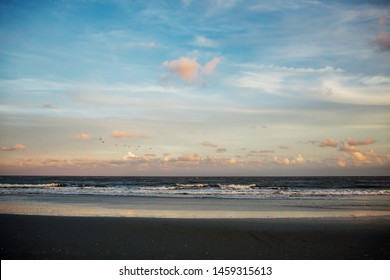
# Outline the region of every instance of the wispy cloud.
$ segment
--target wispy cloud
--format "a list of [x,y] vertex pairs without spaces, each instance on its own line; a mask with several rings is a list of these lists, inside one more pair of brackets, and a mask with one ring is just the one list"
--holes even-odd
[[390,51],[390,33],[385,31],[381,31],[373,41],[373,43],[377,46],[380,51]]
[[216,149],[216,152],[219,153],[224,153],[228,150],[227,149],[223,147],[220,147]]
[[328,138],[330,139],[325,139],[321,141],[318,145],[320,147],[338,147],[339,143],[332,138]]
[[136,134],[124,131],[117,130],[113,130],[111,134],[112,137],[117,139],[128,138],[146,138],[147,136],[143,134]]
[[368,138],[364,140],[355,140],[351,137],[349,137],[346,139],[346,143],[351,146],[368,145],[375,143],[375,140],[371,138]]
[[201,144],[202,146],[211,147],[215,147],[215,148],[219,146],[220,145],[218,145],[207,140],[203,141]]
[[1,151],[16,151],[25,150],[28,148],[25,145],[21,144],[16,144],[12,147],[4,147],[6,146],[1,147]]
[[209,75],[213,73],[216,67],[220,62],[220,59],[217,57],[215,57],[205,65],[202,69],[202,73]]
[[74,139],[79,140],[88,140],[92,138],[92,135],[91,135],[87,133],[82,133],[80,134],[74,135]]
[[46,109],[55,109],[58,107],[54,105],[49,103],[44,103],[42,107]]
[[204,36],[196,36],[192,44],[196,46],[203,47],[213,48],[217,47],[217,42],[214,40],[208,38]]

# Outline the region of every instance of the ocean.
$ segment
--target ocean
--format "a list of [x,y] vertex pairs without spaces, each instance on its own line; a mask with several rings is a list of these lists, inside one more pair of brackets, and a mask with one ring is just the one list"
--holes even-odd
[[373,196],[386,196],[390,197],[390,177],[58,177],[36,176],[1,176],[0,181],[0,195],[77,195],[100,196],[147,197],[184,198],[254,199],[308,199],[312,198],[321,199],[341,199],[346,197]]

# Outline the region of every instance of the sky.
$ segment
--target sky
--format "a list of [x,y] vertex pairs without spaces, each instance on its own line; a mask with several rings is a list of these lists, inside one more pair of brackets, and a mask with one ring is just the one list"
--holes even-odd
[[117,0],[21,1],[0,1],[0,175],[151,175],[224,176],[351,175],[389,175],[390,167],[390,5],[387,1],[330,1],[296,0],[255,1],[235,0],[131,1]]

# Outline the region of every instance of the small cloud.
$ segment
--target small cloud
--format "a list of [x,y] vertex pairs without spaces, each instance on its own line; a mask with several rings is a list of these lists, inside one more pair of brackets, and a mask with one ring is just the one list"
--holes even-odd
[[375,143],[375,140],[370,138],[368,138],[364,140],[355,140],[351,137],[348,137],[346,141],[346,143],[350,146],[368,145]]
[[212,147],[216,148],[220,146],[209,141],[206,140],[202,142],[201,145],[208,147]]
[[353,152],[352,155],[354,160],[359,161],[365,161],[366,159],[366,157],[360,152]]
[[275,157],[274,158],[274,162],[279,164],[282,165],[297,165],[306,163],[308,161],[300,154],[299,154],[293,158],[281,157],[283,158]]
[[289,146],[285,145],[279,145],[279,149],[288,150],[289,148]]
[[220,63],[220,59],[217,57],[215,57],[205,65],[202,69],[202,73],[209,75],[213,73],[217,65]]
[[42,107],[46,109],[56,109],[57,107],[55,105],[47,103],[45,103],[45,105],[44,103]]
[[276,151],[272,150],[261,150],[260,153],[262,154],[273,153]]
[[1,147],[1,151],[13,151],[26,150],[27,147],[25,145],[21,144],[16,144],[12,147]]
[[114,130],[111,134],[112,137],[117,139],[126,138],[146,138],[146,136],[142,134],[135,134],[124,131]]
[[132,152],[128,152],[127,155],[126,154],[123,158],[123,160],[132,160],[137,158]]
[[129,42],[124,45],[125,48],[154,48],[158,45],[154,42]]
[[213,40],[205,37],[206,36],[198,36],[194,39],[193,44],[194,45],[202,47],[206,47],[213,48],[217,47],[217,45],[216,41]]
[[190,5],[191,5],[192,1],[193,0],[183,0],[181,1],[184,7],[186,7]]
[[318,145],[320,147],[338,147],[338,142],[331,138],[330,139],[326,139],[321,141]]
[[181,57],[180,59],[171,61],[166,61],[161,65],[170,71],[170,73],[166,73],[161,78],[159,83],[163,86],[172,86],[169,77],[171,72],[172,73],[183,81],[188,83],[194,81],[203,85],[205,85],[203,82],[203,75],[211,75],[215,70],[216,66],[220,63],[220,58],[216,57],[211,60],[203,67],[198,63],[196,58]]
[[192,162],[199,162],[203,160],[203,157],[200,156],[196,154],[185,154],[181,156],[180,156],[176,159],[177,161]]
[[81,140],[88,140],[92,138],[93,137],[89,134],[85,133],[81,133],[81,134],[74,135],[74,139]]
[[373,43],[377,46],[380,51],[390,51],[390,33],[385,31],[381,31],[378,36],[373,40]]
[[220,147],[216,149],[216,152],[219,153],[224,153],[228,150],[226,148]]
[[353,146],[351,146],[347,144],[348,145],[342,145],[344,146],[340,147],[340,150],[344,152],[352,153],[357,151],[355,147]]
[[189,58],[185,57],[181,57],[179,60],[167,61],[165,61],[162,65],[171,71],[175,74],[181,79],[187,82],[194,80],[197,76],[198,70],[200,67],[199,63],[194,59]]
[[346,162],[344,158],[339,158],[337,163],[339,163],[337,164],[341,167],[345,167],[346,166]]
[[381,25],[385,25],[387,23],[388,19],[388,17],[386,16],[382,16],[378,19],[378,23]]

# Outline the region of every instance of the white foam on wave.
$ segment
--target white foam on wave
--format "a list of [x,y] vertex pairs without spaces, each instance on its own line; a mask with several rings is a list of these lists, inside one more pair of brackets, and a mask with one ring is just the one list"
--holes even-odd
[[58,187],[62,186],[62,184],[56,183],[48,183],[46,184],[0,184],[0,188],[28,188],[51,187]]

